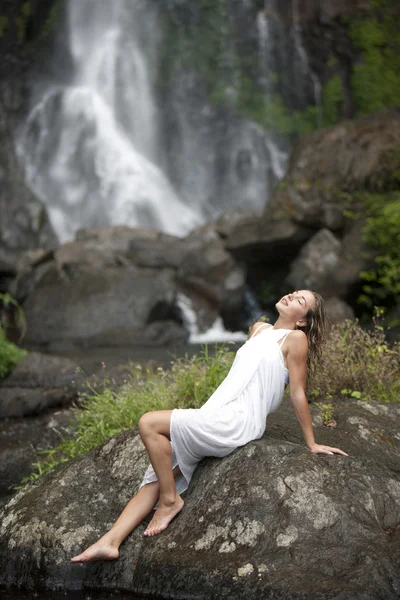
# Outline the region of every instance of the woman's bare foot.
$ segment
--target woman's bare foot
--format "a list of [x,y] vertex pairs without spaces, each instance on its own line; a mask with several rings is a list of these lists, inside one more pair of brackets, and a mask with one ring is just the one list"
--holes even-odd
[[184,505],[184,502],[180,496],[176,493],[176,498],[173,504],[163,505],[159,503],[159,506],[144,533],[145,536],[153,536],[157,534],[166,529],[169,524],[174,517],[181,511]]
[[101,560],[116,560],[119,556],[119,552],[118,548],[112,545],[105,540],[100,540],[94,544],[80,554],[72,558],[70,562],[89,562]]

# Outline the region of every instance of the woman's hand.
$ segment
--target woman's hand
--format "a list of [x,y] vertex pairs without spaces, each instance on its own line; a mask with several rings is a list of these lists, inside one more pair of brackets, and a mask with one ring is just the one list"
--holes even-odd
[[337,448],[318,444],[314,443],[309,448],[310,451],[315,454],[329,454],[327,455],[339,454],[344,456],[348,456],[348,454],[341,450]]

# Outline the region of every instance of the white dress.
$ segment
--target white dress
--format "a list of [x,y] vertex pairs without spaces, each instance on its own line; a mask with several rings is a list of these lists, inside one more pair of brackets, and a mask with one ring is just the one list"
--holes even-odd
[[[228,375],[213,394],[200,409],[176,409],[172,411],[170,428],[172,452],[172,468],[178,465],[182,474],[176,480],[176,487],[179,494],[186,490],[198,463],[206,456],[223,457],[252,440],[262,437],[266,427],[266,416],[278,407],[282,400],[285,385],[288,381],[288,372],[284,365],[281,347],[286,337],[293,330],[275,329],[263,323],[237,352],[236,356]],[[139,487],[158,480],[153,468],[150,464]],[[257,334],[259,328],[263,329]]]

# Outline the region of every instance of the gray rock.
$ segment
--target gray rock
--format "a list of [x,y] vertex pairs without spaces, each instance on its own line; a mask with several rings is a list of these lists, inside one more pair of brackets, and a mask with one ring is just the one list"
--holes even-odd
[[107,530],[139,485],[147,464],[147,456],[136,430],[113,437],[101,447],[58,468],[16,494],[1,513],[0,562],[0,584],[32,589],[92,590],[100,588],[168,598],[206,597],[213,598],[272,598],[290,600],[354,600],[397,599],[400,591],[399,561],[400,557],[400,478],[398,469],[400,442],[395,422],[400,416],[399,406],[346,401],[335,405],[337,428],[323,428],[321,413],[316,405],[311,408],[319,442],[341,447],[349,452],[349,457],[311,455],[300,440],[299,428],[288,402],[284,401],[283,407],[269,417],[266,436],[246,445],[224,459],[205,459],[198,468],[187,492],[183,511],[164,532],[154,538],[143,538],[144,524],[140,525],[122,546],[120,560],[103,564],[72,565],[69,558],[94,541]]
[[76,363],[66,358],[56,357],[35,352],[29,352],[18,364],[8,377],[0,382],[0,418],[19,417],[37,414],[54,406],[70,404],[76,398],[84,383],[84,376]]
[[392,188],[395,183],[395,173],[398,166],[400,131],[400,111],[387,109],[354,121],[343,121],[331,128],[319,130],[302,138],[295,146],[291,154],[286,175],[273,199],[272,203],[266,207],[265,219],[268,220],[271,211],[285,211],[288,217],[296,222],[319,228],[325,227],[332,230],[340,230],[345,222],[343,211],[347,206],[348,200],[357,189],[382,191]]
[[[0,248],[7,253],[17,254],[22,251],[38,247],[51,248],[55,246],[57,240],[48,219],[47,212],[43,204],[26,185],[23,170],[17,159],[14,147],[12,120],[4,108],[4,98],[0,102],[0,164],[2,168],[0,175],[1,184],[0,189]],[[8,110],[15,109],[17,98],[16,93],[7,93]]]
[[60,441],[59,432],[69,430],[73,419],[69,410],[58,410],[48,411],[44,414],[23,418],[4,419],[0,421],[0,498],[9,497],[14,493],[13,487],[21,484],[22,478],[31,474],[33,469],[32,463],[37,460],[37,452],[56,447]]
[[78,264],[68,269],[59,270],[52,262],[50,267],[28,296],[24,304],[28,327],[26,340],[31,343],[44,344],[60,339],[78,342],[88,346],[91,340],[100,335],[103,342],[115,339],[115,329],[130,329],[139,331],[145,328],[152,311],[156,310],[158,303],[174,304],[176,290],[174,272],[167,270],[139,269],[132,265],[126,265],[122,267]]
[[318,291],[323,290],[326,280],[331,276],[337,265],[341,248],[341,242],[327,229],[321,229],[303,246],[298,256],[293,262],[291,266],[291,270],[287,278],[287,283],[297,289],[314,289]]
[[344,321],[347,319],[354,319],[355,317],[353,309],[345,302],[339,298],[334,296],[327,299],[325,303],[329,319],[329,321],[333,324],[339,323]]

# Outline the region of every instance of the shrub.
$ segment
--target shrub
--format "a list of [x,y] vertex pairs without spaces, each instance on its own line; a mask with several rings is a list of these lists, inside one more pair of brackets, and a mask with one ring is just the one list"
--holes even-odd
[[400,102],[399,72],[400,66],[400,34],[398,26],[399,9],[396,0],[375,0],[371,7],[371,12],[367,18],[359,16],[350,21],[349,34],[354,44],[363,53],[363,63],[354,66],[351,81],[352,89],[357,108],[357,117],[388,106],[397,106]]
[[361,277],[365,282],[362,295],[359,301],[370,307],[374,303],[392,304],[397,305],[400,292],[400,192],[394,191],[383,196],[378,194],[368,194],[364,193],[363,198],[367,211],[367,215],[363,235],[364,239],[370,247],[378,251],[375,259],[376,267],[372,270],[362,272]]
[[8,375],[13,368],[17,365],[19,361],[26,353],[26,352],[7,340],[4,332],[0,324],[0,379],[2,379]]
[[391,348],[387,341],[383,328],[375,318],[373,328],[369,330],[362,329],[357,321],[346,320],[343,324],[333,326],[322,357],[310,386],[310,395],[316,399],[330,399],[342,395],[368,400],[376,400],[384,402],[400,401],[400,383],[399,379],[400,357],[400,342],[395,343]]

